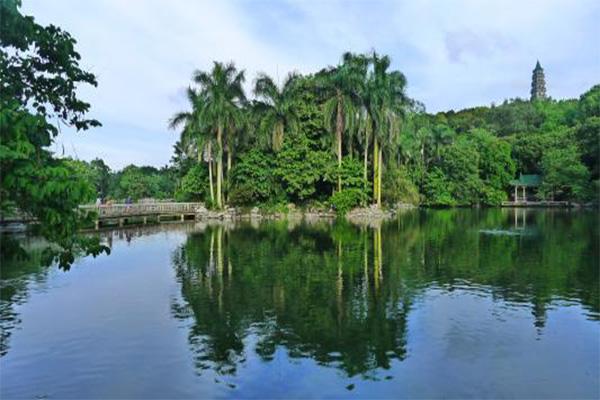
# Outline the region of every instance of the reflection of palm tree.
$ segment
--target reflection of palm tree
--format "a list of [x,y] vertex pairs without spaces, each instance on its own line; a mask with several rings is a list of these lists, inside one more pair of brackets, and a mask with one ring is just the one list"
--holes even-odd
[[[228,231],[228,243],[224,246],[219,244],[220,228],[212,228],[205,236],[193,235],[179,251],[179,256],[173,258],[178,276],[182,283],[183,297],[190,305],[197,320],[189,339],[203,367],[211,366],[221,373],[233,373],[244,358],[243,338],[250,333],[257,335],[256,353],[266,360],[271,359],[276,348],[283,345],[287,348],[289,356],[309,357],[324,365],[338,366],[350,375],[361,374],[368,376],[368,371],[389,365],[390,358],[404,358],[404,339],[405,317],[397,314],[392,319],[386,314],[391,300],[382,298],[393,292],[380,291],[376,294],[369,285],[370,277],[365,277],[363,268],[354,269],[370,251],[366,232],[361,236],[350,226],[340,229],[337,241],[325,240],[323,231],[310,229],[301,225],[288,233],[287,229],[278,229],[274,237],[270,228],[261,228],[251,236],[242,231]],[[201,284],[194,285],[189,282],[190,271],[211,268],[211,243],[215,241],[217,265],[230,262],[232,272],[219,270],[213,275],[199,273],[206,278]],[[380,267],[367,267],[367,271],[382,273]],[[220,287],[218,291],[210,292],[211,281]],[[355,313],[356,304],[362,304],[363,313]],[[221,274],[227,274],[227,285],[222,285]],[[245,265],[244,269],[236,272],[237,265]],[[283,301],[287,297],[295,300],[289,302]]]

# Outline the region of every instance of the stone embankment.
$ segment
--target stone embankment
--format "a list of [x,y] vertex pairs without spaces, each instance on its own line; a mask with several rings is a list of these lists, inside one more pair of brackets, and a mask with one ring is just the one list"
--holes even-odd
[[[300,210],[290,203],[287,208],[287,212],[269,212],[261,210],[257,207],[249,209],[244,209],[236,207],[227,207],[222,210],[209,210],[203,206],[196,208],[196,220],[241,220],[245,219],[258,220],[303,219],[309,221],[315,221],[323,219],[332,219],[336,218],[336,214],[333,210],[313,209]],[[367,223],[373,221],[381,221],[392,218],[401,210],[415,208],[413,205],[400,204],[395,207],[390,209],[386,209],[380,208],[374,205],[363,208],[356,208],[347,213],[346,217],[350,222],[357,223]]]

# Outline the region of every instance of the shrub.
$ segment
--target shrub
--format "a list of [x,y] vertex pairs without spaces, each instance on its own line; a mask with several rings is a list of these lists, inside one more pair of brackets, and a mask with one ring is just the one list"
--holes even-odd
[[330,153],[318,150],[313,150],[311,146],[311,142],[305,135],[300,134],[296,135],[289,135],[284,142],[282,150],[277,155],[275,171],[276,176],[280,181],[288,197],[292,201],[305,201],[314,195],[317,191],[318,184],[326,180],[325,173],[326,167],[332,158]]
[[554,149],[545,153],[542,159],[543,181],[538,193],[541,198],[548,199],[586,200],[590,197],[589,188],[590,173],[580,161],[580,156],[575,146],[566,146],[568,147]]
[[390,205],[394,205],[400,203],[406,203],[415,205],[419,204],[419,194],[418,189],[411,179],[406,168],[402,167],[398,168],[388,168],[384,173],[382,185],[382,195],[383,201]]
[[270,200],[274,197],[277,191],[277,186],[273,172],[274,161],[271,155],[255,149],[243,154],[240,159],[233,168],[231,174],[231,181],[229,197],[229,202],[236,205],[245,205],[254,204]]
[[347,189],[336,193],[330,197],[330,202],[331,206],[335,209],[336,213],[340,216],[344,215],[353,208],[357,206],[366,201],[367,196],[362,189]]
[[194,165],[182,179],[180,184],[175,193],[175,197],[177,201],[198,201],[203,199],[206,193],[208,184],[207,181],[207,173],[205,165]]
[[443,173],[441,169],[435,167],[431,172],[427,173],[425,180],[424,188],[425,200],[427,204],[432,205],[453,206],[457,204],[452,195],[452,184]]
[[362,162],[356,159],[346,157],[342,162],[341,168],[335,163],[328,164],[328,170],[326,173],[327,180],[337,186],[338,177],[341,177],[342,186],[342,190],[351,189],[361,189],[368,197],[369,186],[367,181],[365,181],[363,173],[363,166]]

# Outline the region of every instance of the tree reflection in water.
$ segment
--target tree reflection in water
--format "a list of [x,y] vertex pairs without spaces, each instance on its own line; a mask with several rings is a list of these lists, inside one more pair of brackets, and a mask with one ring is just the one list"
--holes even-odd
[[[377,247],[379,234],[345,225],[334,227],[301,225],[288,232],[286,222],[263,225],[257,229],[246,226],[230,230],[219,226],[211,227],[204,233],[190,235],[186,243],[174,253],[173,261],[182,285],[183,295],[196,321],[190,333],[190,342],[197,357],[197,366],[201,369],[213,367],[221,374],[233,374],[246,357],[245,339],[252,336],[256,340],[253,350],[264,360],[271,360],[278,346],[285,346],[290,357],[310,357],[325,365],[334,365],[346,371],[348,375],[366,374],[375,369],[389,367],[391,358],[405,358],[405,343],[406,315],[410,306],[408,293],[397,279],[398,285],[382,285],[381,247]],[[176,314],[186,316],[186,308],[177,308]]]
[[208,226],[205,231],[189,234],[187,242],[173,252],[173,264],[182,287],[184,304],[174,304],[173,311],[177,317],[192,320],[189,342],[194,353],[198,372],[210,368],[223,375],[234,374],[252,352],[266,361],[272,360],[277,349],[285,349],[289,358],[310,358],[323,365],[336,367],[349,376],[359,375],[368,379],[381,379],[393,361],[407,358],[407,318],[413,304],[430,289],[451,292],[457,290],[478,291],[495,300],[529,308],[536,319],[533,328],[542,333],[548,307],[555,301],[574,301],[585,306],[590,319],[599,319],[598,269],[593,265],[598,258],[598,233],[593,214],[574,217],[565,212],[513,210],[446,210],[408,212],[394,221],[373,227],[359,227],[345,223],[289,224],[285,221],[264,223],[255,228],[246,223],[238,226]]

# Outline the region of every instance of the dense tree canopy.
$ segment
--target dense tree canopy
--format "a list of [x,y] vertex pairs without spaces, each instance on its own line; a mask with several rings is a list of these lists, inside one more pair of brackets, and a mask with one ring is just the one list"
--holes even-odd
[[[510,181],[520,174],[541,174],[545,183],[536,195],[541,199],[595,201],[599,176],[598,154],[600,145],[599,86],[595,86],[576,100],[539,100],[532,102],[519,99],[508,100],[499,105],[431,114],[426,113],[423,106],[405,95],[406,80],[402,72],[390,70],[390,58],[373,52],[369,54],[344,54],[339,65],[326,68],[312,75],[290,74],[280,87],[266,74],[260,74],[254,84],[258,100],[251,103],[238,102],[234,105],[247,123],[238,131],[236,144],[231,175],[225,185],[232,204],[284,203],[328,204],[337,209],[343,204],[367,204],[369,195],[374,204],[406,202],[438,206],[498,205],[508,198]],[[345,159],[362,162],[362,191],[344,184]],[[185,151],[177,148],[175,160],[181,160]],[[563,183],[576,177],[568,190]],[[182,130],[181,144],[185,141],[187,128]],[[205,75],[218,73],[219,64],[215,64],[215,69]],[[568,149],[568,154],[559,155],[558,149]],[[193,113],[200,109],[191,102]],[[208,162],[208,177],[212,170]]]

